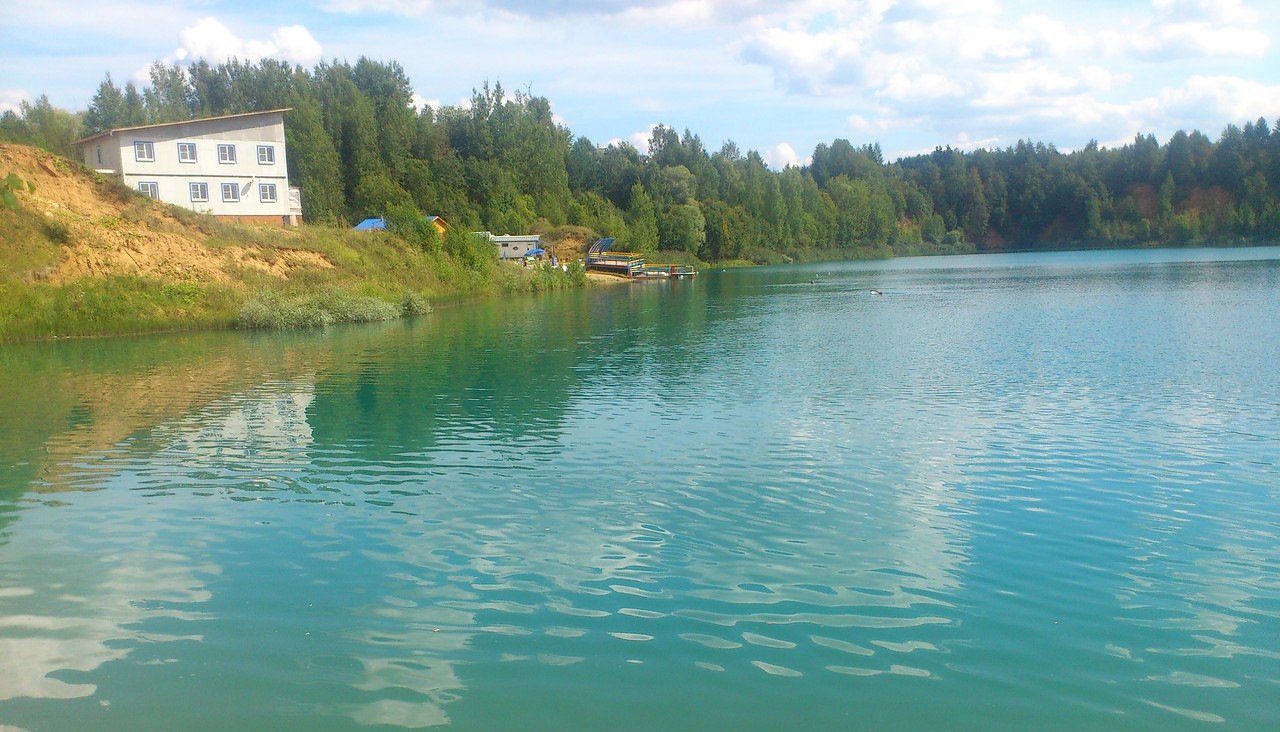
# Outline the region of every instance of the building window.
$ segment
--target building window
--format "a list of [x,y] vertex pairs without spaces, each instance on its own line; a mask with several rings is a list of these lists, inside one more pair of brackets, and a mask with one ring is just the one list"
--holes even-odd
[[155,160],[154,151],[154,143],[145,141],[136,141],[133,143],[136,162],[152,162]]
[[159,195],[157,182],[139,182],[137,188],[140,193],[150,198],[158,199]]
[[232,164],[236,163],[236,149],[234,144],[219,144],[217,148],[219,163]]
[[96,146],[96,150],[97,164],[100,169],[103,165],[102,150],[100,145]]
[[273,165],[275,162],[274,147],[270,145],[257,145],[257,156],[259,164],[268,165]]
[[190,194],[190,198],[192,202],[206,202],[209,200],[208,185],[204,182],[193,182],[189,184]]
[[221,183],[221,194],[223,202],[239,202],[239,186],[235,183]]
[[177,143],[178,149],[178,160],[182,163],[192,163],[196,162],[196,148],[195,143],[183,142]]
[[259,186],[260,201],[263,203],[273,203],[277,202],[276,184],[272,183],[260,183]]

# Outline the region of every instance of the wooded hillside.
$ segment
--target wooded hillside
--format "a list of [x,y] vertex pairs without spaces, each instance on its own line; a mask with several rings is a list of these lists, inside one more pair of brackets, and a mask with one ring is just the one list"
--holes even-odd
[[412,105],[413,90],[400,64],[362,60],[326,63],[309,70],[276,61],[153,67],[146,88],[102,80],[88,110],[76,114],[53,108],[44,97],[0,118],[0,138],[71,154],[71,141],[103,129],[290,106],[286,120],[290,178],[302,188],[304,214],[311,221],[352,221],[406,207],[441,216],[464,228],[498,233],[575,231],[582,234],[619,237],[620,245],[637,251],[680,250],[710,261],[803,259],[958,251],[1237,242],[1273,239],[1280,230],[1280,135],[1265,119],[1225,128],[1215,141],[1199,131],[1177,132],[1165,145],[1146,134],[1115,150],[1092,144],[1067,154],[1044,142],[1021,141],[1009,148],[966,152],[949,148],[886,163],[877,144],[856,145],[842,139],[816,146],[809,166],[772,171],[756,151],[741,152],[731,140],[710,152],[696,133],[660,126],[653,131],[646,155],[624,142],[602,147],[555,122],[548,99],[487,84],[474,92],[470,104],[417,111]]

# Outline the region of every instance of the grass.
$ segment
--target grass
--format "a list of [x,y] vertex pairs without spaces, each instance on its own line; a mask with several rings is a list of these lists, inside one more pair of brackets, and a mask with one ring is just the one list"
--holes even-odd
[[47,219],[25,209],[11,210],[0,206],[0,225],[4,231],[3,244],[0,248],[0,281],[42,271],[55,265],[60,253],[60,244],[67,240],[67,230],[65,224],[55,219]]
[[431,303],[494,294],[544,291],[581,286],[586,279],[579,266],[566,272],[551,267],[525,268],[472,256],[468,265],[444,251],[427,252],[388,232],[357,232],[333,226],[309,225],[283,230],[218,222],[209,216],[155,204],[103,182],[105,196],[123,198],[121,213],[105,217],[97,224],[122,229],[139,226],[202,238],[209,249],[236,247],[254,250],[259,260],[278,261],[288,249],[320,253],[332,266],[295,268],[286,280],[248,267],[230,268],[227,282],[170,281],[134,276],[87,279],[56,285],[41,280],[53,269],[70,235],[65,224],[23,209],[0,213],[0,343],[67,337],[228,328],[303,328],[350,322],[368,322],[431,312]]
[[152,279],[128,276],[78,281],[64,286],[10,280],[0,284],[0,343],[70,336],[85,336],[218,327],[230,321],[238,305],[239,295],[229,286],[212,284],[168,283]]

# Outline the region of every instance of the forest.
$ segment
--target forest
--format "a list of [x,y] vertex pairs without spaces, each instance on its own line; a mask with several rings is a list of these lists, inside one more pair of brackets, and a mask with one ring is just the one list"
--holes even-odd
[[644,154],[626,142],[601,146],[554,121],[549,99],[487,83],[474,91],[469,104],[415,110],[411,83],[398,62],[324,62],[309,70],[274,60],[151,66],[148,85],[102,80],[86,111],[55,109],[44,96],[0,116],[0,140],[35,145],[74,158],[74,141],[107,129],[285,107],[289,178],[302,189],[304,216],[309,222],[341,224],[396,210],[435,214],[467,230],[583,237],[615,236],[621,249],[679,251],[709,262],[744,261],[766,262],[979,251],[1245,243],[1275,239],[1280,225],[1280,132],[1263,119],[1225,127],[1215,140],[1198,131],[1177,132],[1165,143],[1142,133],[1118,149],[1092,143],[1069,153],[1030,139],[1003,149],[964,151],[947,148],[886,163],[878,144],[837,139],[816,146],[809,165],[773,171],[756,151],[743,152],[730,140],[712,152],[694,132],[658,125]]

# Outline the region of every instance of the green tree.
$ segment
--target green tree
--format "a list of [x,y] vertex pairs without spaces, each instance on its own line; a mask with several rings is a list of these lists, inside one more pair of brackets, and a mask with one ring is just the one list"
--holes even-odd
[[294,92],[291,112],[286,115],[285,131],[288,156],[289,178],[300,187],[304,218],[315,221],[335,220],[344,214],[345,197],[339,156],[331,138],[324,129],[318,103],[302,88]]
[[659,222],[660,248],[697,253],[706,241],[706,221],[697,200],[690,203],[675,205],[668,208],[665,215]]
[[6,129],[12,124],[13,135],[10,139],[16,142],[36,146],[69,158],[78,158],[74,143],[81,135],[82,126],[79,116],[52,106],[46,95],[42,94],[33,104],[24,100],[19,103],[20,116],[15,116],[12,123],[2,125]]
[[108,72],[96,91],[84,116],[84,131],[87,136],[115,128],[129,126],[131,122],[124,92],[113,83],[110,73]]
[[184,70],[176,65],[170,66],[156,61],[149,69],[150,84],[143,92],[143,98],[147,120],[152,123],[172,122],[190,119],[195,116],[194,100],[194,91],[189,85],[187,76]]
[[356,188],[352,209],[361,216],[381,216],[394,207],[411,208],[413,204],[411,195],[384,173],[375,173],[361,178]]
[[658,224],[655,207],[651,198],[639,182],[632,186],[630,204],[627,214],[627,225],[629,236],[626,246],[630,250],[642,252],[652,252],[657,250],[659,241]]

